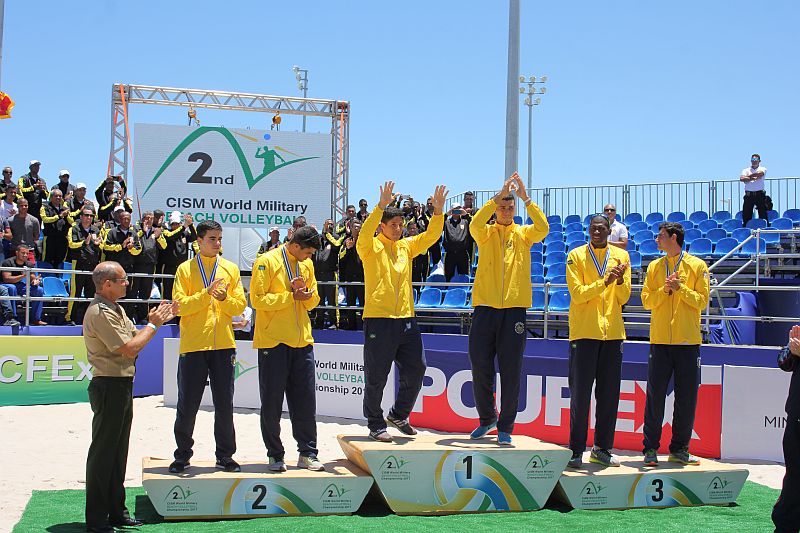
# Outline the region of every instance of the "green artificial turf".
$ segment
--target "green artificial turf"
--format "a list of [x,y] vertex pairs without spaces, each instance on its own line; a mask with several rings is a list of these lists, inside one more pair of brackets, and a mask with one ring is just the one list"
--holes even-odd
[[[241,520],[199,521],[165,521],[158,515],[141,487],[127,489],[128,506],[135,516],[148,522],[143,527],[127,530],[147,533],[168,532],[220,532],[231,533],[271,529],[287,532],[330,532],[375,531],[445,533],[491,531],[497,533],[519,531],[620,532],[624,533],[701,531],[726,532],[765,532],[773,530],[770,513],[779,491],[751,482],[746,482],[736,504],[726,507],[710,506],[661,509],[633,509],[622,511],[591,511],[573,510],[552,499],[543,510],[534,512],[470,514],[439,516],[399,516],[392,514],[383,502],[369,496],[357,514],[351,516],[273,517]],[[34,491],[20,521],[14,528],[15,533],[43,532],[66,533],[86,531],[83,521],[84,492],[80,490]]]

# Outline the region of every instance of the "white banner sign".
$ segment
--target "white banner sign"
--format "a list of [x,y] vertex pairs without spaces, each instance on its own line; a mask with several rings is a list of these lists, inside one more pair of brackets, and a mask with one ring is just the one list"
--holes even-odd
[[[363,345],[329,344],[314,344],[315,357],[316,415],[363,420],[363,396],[364,390]],[[258,369],[258,354],[251,341],[237,341],[234,399],[234,407],[260,408]],[[177,402],[177,371],[180,339],[175,338],[164,339],[164,405],[174,407]],[[392,366],[385,389],[382,404],[385,412],[392,406],[395,395],[395,370]],[[200,406],[213,407],[210,387],[207,383]],[[284,401],[284,412],[287,407]]]
[[723,378],[721,457],[725,459],[759,459],[783,462],[782,440],[786,421],[785,405],[791,374],[775,368],[729,366],[725,364]]
[[129,194],[142,211],[161,209],[168,213],[174,210],[192,214],[196,223],[213,218],[225,227],[223,255],[249,271],[262,240],[268,240],[269,227],[277,226],[285,232],[296,216],[305,216],[309,224],[320,226],[331,212],[331,136],[327,134],[240,129],[220,127],[198,127],[146,124],[135,124],[135,185]]

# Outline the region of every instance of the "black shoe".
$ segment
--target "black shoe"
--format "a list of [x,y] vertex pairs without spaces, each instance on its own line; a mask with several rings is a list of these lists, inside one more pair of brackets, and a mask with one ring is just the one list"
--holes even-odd
[[118,520],[110,520],[111,527],[138,527],[144,525],[144,521],[133,518],[128,517]]
[[105,525],[103,526],[87,526],[86,531],[92,533],[116,533],[121,531],[109,525]]
[[416,429],[409,423],[407,419],[399,419],[389,414],[386,419],[387,423],[393,426],[402,432],[403,434],[412,436],[418,433]]
[[241,472],[241,467],[237,462],[231,458],[223,458],[217,460],[215,467],[226,472]]
[[169,473],[181,473],[190,465],[189,461],[177,460],[177,459],[171,463],[169,467]]

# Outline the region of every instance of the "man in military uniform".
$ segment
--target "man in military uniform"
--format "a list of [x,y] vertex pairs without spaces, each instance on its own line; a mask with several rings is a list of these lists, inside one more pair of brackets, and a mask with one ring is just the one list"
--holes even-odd
[[68,207],[64,204],[62,190],[55,188],[50,194],[50,200],[40,208],[40,219],[43,224],[44,241],[42,253],[44,260],[55,268],[61,268],[67,253],[67,235],[74,221],[70,215]]
[[49,199],[49,193],[46,183],[39,175],[39,171],[41,163],[37,160],[31,160],[29,166],[30,172],[20,177],[18,184],[19,193],[23,195],[28,201],[30,214],[41,221],[41,208],[45,200]]
[[[75,271],[93,271],[99,261],[101,252],[100,248],[101,240],[97,228],[93,225],[95,214],[91,207],[85,207],[80,214],[80,222],[71,227],[69,239],[69,259],[72,269],[70,288],[70,298],[78,297],[93,298],[95,294],[95,288],[88,274],[76,274]],[[83,310],[87,305],[83,302],[69,301],[65,319],[69,325],[74,325],[77,317],[77,323],[82,323]]]

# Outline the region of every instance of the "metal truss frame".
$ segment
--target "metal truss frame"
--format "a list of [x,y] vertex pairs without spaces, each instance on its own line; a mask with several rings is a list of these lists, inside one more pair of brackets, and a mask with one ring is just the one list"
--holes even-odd
[[129,141],[128,120],[128,107],[132,104],[147,104],[227,110],[264,112],[274,114],[327,117],[331,118],[332,153],[331,182],[331,215],[334,221],[344,216],[348,199],[349,175],[349,135],[350,103],[346,101],[269,95],[224,91],[123,84],[113,84],[111,102],[112,126],[108,173],[128,178]]

